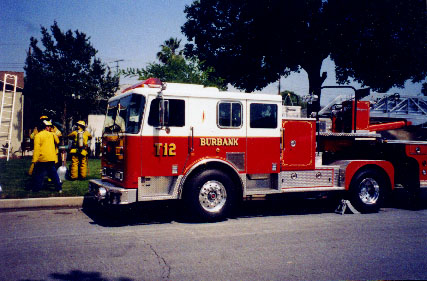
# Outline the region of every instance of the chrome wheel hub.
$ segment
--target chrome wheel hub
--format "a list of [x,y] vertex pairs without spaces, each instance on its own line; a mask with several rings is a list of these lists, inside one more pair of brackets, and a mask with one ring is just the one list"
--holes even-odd
[[199,194],[199,202],[202,208],[206,211],[211,213],[215,213],[220,211],[224,206],[226,202],[227,196],[225,187],[220,182],[216,181],[207,181],[201,188]]
[[378,201],[380,194],[380,189],[379,185],[375,179],[371,178],[365,178],[360,184],[360,188],[359,197],[364,204],[368,204],[369,205],[374,204]]

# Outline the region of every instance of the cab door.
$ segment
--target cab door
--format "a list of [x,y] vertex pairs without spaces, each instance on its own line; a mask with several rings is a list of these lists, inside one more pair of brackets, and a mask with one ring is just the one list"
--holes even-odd
[[142,175],[147,177],[154,176],[176,176],[182,173],[188,154],[188,139],[190,128],[188,124],[188,98],[182,97],[176,97],[170,98],[166,96],[163,98],[164,102],[166,115],[162,115],[164,119],[164,123],[162,127],[159,121],[160,106],[161,100],[155,96],[151,96],[148,102],[146,120],[144,120],[144,124],[142,140],[142,145],[143,149],[141,159],[143,163],[142,168]]

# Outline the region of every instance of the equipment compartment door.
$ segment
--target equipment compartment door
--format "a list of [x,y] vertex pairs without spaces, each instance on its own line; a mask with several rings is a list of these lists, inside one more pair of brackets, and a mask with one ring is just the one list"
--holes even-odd
[[281,152],[281,166],[282,170],[309,170],[315,168],[315,133],[316,125],[315,120],[308,119],[306,120],[283,120],[282,123],[283,130],[282,135],[283,148]]
[[248,102],[248,106],[247,139],[247,174],[265,174],[278,173],[280,169],[280,124],[278,115],[279,113],[279,104],[271,102],[253,101],[255,102]]

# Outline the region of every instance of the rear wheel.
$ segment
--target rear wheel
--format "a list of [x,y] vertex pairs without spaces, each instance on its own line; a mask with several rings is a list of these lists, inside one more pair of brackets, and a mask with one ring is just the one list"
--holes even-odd
[[235,200],[235,194],[232,180],[223,172],[216,170],[206,170],[199,173],[186,184],[183,196],[186,203],[190,210],[191,214],[200,219],[209,221],[223,219],[230,212]]
[[376,171],[372,169],[366,169],[357,173],[353,179],[350,185],[350,201],[357,210],[362,213],[373,213],[378,211],[382,204],[384,199],[384,194],[386,186],[386,182],[384,178],[381,174]]

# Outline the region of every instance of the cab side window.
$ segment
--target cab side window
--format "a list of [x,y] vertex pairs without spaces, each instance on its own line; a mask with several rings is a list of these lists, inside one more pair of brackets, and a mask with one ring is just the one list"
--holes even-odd
[[221,102],[218,104],[217,117],[217,123],[218,127],[223,128],[237,128],[242,126],[242,107],[241,103],[237,102]]
[[[177,99],[167,99],[169,102],[169,118],[167,126],[170,127],[185,127],[185,101]],[[150,126],[157,127],[159,126],[159,109],[160,99],[156,98],[151,102],[149,115],[148,119],[148,123]]]
[[252,103],[250,106],[250,127],[253,128],[277,128],[277,105],[275,104],[262,104]]

